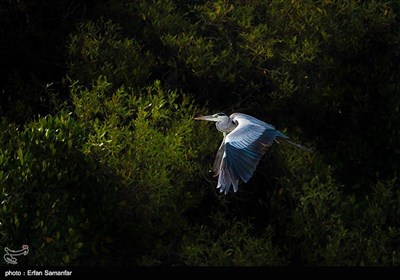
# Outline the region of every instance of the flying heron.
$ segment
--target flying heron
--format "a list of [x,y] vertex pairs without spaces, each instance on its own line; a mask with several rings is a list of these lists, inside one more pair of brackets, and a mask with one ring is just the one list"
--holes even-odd
[[219,176],[217,188],[222,192],[228,193],[232,184],[234,192],[237,192],[239,176],[246,184],[252,176],[260,159],[265,153],[268,147],[272,145],[274,141],[283,140],[297,148],[310,152],[310,149],[299,144],[292,142],[287,136],[270,125],[249,115],[238,113],[234,113],[228,116],[224,113],[217,113],[212,115],[196,117],[195,120],[203,120],[216,122],[216,128],[223,133],[223,139],[216,155],[212,170],[215,176]]

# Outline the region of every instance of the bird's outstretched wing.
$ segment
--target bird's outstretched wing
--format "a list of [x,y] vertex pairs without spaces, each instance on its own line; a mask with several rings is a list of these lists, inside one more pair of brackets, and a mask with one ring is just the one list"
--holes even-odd
[[264,154],[268,147],[272,145],[277,136],[287,138],[286,136],[278,131],[272,126],[250,116],[243,114],[236,113],[229,116],[232,120],[238,123],[237,127],[225,137],[218,152],[214,166],[220,161],[219,166],[219,170],[217,170],[219,176],[217,188],[220,188],[220,192],[227,193],[232,185],[235,192],[238,190],[238,181],[239,177],[246,183],[252,176],[260,159]]

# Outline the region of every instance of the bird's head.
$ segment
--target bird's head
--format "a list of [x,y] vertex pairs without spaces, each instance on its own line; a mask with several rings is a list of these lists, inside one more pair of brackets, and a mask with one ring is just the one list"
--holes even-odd
[[217,122],[224,121],[230,118],[224,113],[216,113],[216,114],[204,116],[202,116],[194,118],[196,120],[201,120]]

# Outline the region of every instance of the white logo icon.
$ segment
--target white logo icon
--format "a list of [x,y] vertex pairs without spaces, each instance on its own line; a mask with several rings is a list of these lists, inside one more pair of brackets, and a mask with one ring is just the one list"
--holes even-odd
[[7,263],[12,264],[17,264],[17,258],[14,257],[23,255],[26,256],[29,252],[29,246],[27,245],[22,245],[22,249],[20,250],[12,250],[7,247],[4,249],[6,253],[4,255],[4,259]]

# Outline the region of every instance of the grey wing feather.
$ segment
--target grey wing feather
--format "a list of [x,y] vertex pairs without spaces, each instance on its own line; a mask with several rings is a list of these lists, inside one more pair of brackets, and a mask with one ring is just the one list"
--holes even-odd
[[226,194],[228,193],[231,185],[233,185],[234,191],[236,192],[238,188],[238,179],[235,175],[232,169],[227,165],[227,161],[225,160],[226,156],[226,154],[224,154],[224,156],[221,162],[220,174],[219,175],[217,188],[220,188],[220,192],[224,192]]
[[[253,175],[254,171],[255,171],[260,159],[265,153],[268,147],[272,145],[274,140],[276,136],[276,130],[272,129],[263,129],[259,128],[259,134],[254,135],[258,138],[252,139],[249,137],[245,137],[240,141],[234,141],[235,138],[229,139],[230,141],[226,143],[226,151],[228,160],[228,164],[234,171],[237,175],[241,177],[244,182],[248,182]],[[246,129],[252,130],[252,134],[256,131],[256,127],[249,125]]]
[[287,139],[283,139],[286,140],[284,141],[295,147],[308,152],[312,152],[312,149],[311,149],[300,144],[298,144]]
[[221,161],[224,153],[225,151],[225,136],[217,152],[215,160],[213,166],[212,171],[214,172],[214,176],[218,176],[220,172]]

